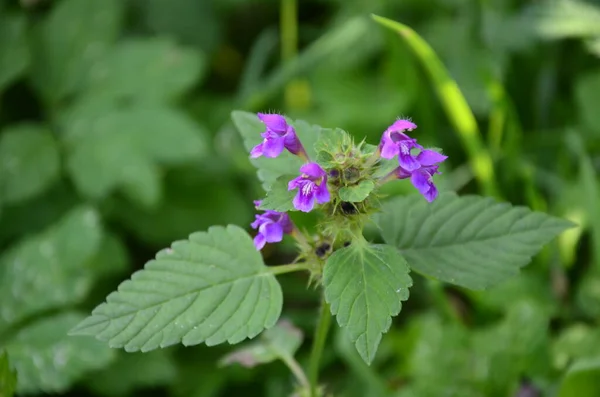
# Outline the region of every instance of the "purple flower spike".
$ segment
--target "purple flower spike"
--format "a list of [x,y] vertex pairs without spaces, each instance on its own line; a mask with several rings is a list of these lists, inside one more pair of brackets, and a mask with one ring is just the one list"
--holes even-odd
[[[255,215],[255,221],[250,225],[254,229],[258,229],[258,233],[254,239],[254,244],[257,250],[261,250],[267,242],[270,243],[280,242],[283,238],[283,234],[290,234],[294,228],[292,221],[290,219],[288,214],[270,210],[266,210],[264,214],[259,214]],[[255,201],[254,203],[257,208],[260,206],[261,201]]]
[[420,164],[415,157],[410,153],[413,148],[423,149],[417,143],[416,139],[411,138],[403,132],[410,131],[418,127],[409,120],[400,119],[393,124],[384,132],[379,146],[379,150],[382,158],[390,159],[398,155],[399,165],[407,171],[412,171],[419,168]]
[[288,183],[288,190],[298,189],[298,192],[293,201],[294,207],[300,211],[306,212],[310,212],[313,208],[316,200],[320,205],[330,201],[330,194],[327,188],[327,173],[316,163],[306,163],[300,169],[301,175]]
[[266,125],[266,131],[260,135],[264,138],[262,143],[254,147],[250,153],[250,158],[256,158],[262,156],[273,158],[277,157],[283,152],[284,148],[294,154],[306,158],[306,154],[302,145],[296,135],[294,128],[288,124],[283,116],[278,114],[268,114],[258,113],[258,118]]

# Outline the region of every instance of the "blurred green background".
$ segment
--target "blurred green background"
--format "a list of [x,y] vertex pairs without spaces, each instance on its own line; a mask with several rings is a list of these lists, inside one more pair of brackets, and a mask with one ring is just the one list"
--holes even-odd
[[[327,127],[340,127],[375,145],[384,129],[400,116],[410,117],[420,126],[413,134],[422,144],[442,148],[449,158],[436,182],[445,190],[488,195],[575,221],[580,227],[568,231],[536,257],[520,276],[493,290],[477,293],[432,283],[415,274],[410,298],[382,343],[375,363],[368,368],[334,325],[324,354],[322,378],[334,396],[519,396],[600,397],[600,197],[597,173],[600,166],[600,4],[579,1],[455,0],[0,0],[0,346],[18,373],[17,395],[53,393],[70,396],[278,397],[290,395],[293,379],[280,362],[250,369],[217,364],[232,347],[175,347],[146,354],[115,351],[89,337],[67,337],[66,332],[160,249],[210,225],[231,223],[249,227],[254,213],[252,202],[263,194],[240,137],[229,119],[231,110],[275,111]],[[462,91],[477,120],[478,130],[461,129],[469,115],[452,101],[447,108],[427,70],[433,60],[417,58],[403,37],[375,23],[371,12],[412,26],[432,47]],[[306,334],[297,360],[306,362],[318,304],[318,292],[307,288],[305,275],[282,276],[285,298],[284,315]],[[288,242],[264,249],[266,262],[279,265],[294,258]],[[0,397],[9,396],[10,375],[0,358]],[[390,194],[413,193],[410,184],[397,182],[387,189]],[[493,173],[477,167],[482,155],[493,160]],[[295,221],[307,226],[310,215]]]

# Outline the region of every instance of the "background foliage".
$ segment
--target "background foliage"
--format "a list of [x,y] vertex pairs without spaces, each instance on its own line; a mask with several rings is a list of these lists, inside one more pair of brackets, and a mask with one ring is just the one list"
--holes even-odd
[[[263,196],[243,142],[230,119],[231,110],[276,110],[329,128],[340,127],[375,144],[383,130],[399,115],[410,116],[419,125],[415,136],[427,145],[443,148],[449,157],[439,181],[445,190],[485,194],[573,220],[581,226],[563,234],[516,277],[489,291],[475,292],[441,285],[414,274],[411,297],[389,330],[371,367],[366,367],[346,337],[336,330],[328,340],[323,363],[323,379],[338,396],[600,396],[600,195],[597,175],[600,159],[600,6],[580,1],[438,0],[309,0],[300,2],[296,16],[291,0],[0,0],[0,346],[8,355],[0,355],[0,396],[10,396],[17,370],[17,394],[57,393],[66,395],[121,396],[145,395],[195,397],[249,395],[275,397],[290,394],[291,377],[279,362],[247,370],[234,363],[228,347],[174,347],[149,353],[126,353],[85,337],[68,337],[66,333],[123,280],[171,242],[214,224],[237,224],[247,228],[253,216],[252,200]],[[405,39],[375,23],[368,14],[381,14],[410,26],[432,46],[464,94],[477,119],[475,126],[458,102],[439,96],[442,81],[430,78],[434,60],[415,57]],[[310,339],[318,298],[303,275],[283,276],[284,315]],[[265,248],[267,263],[284,264],[292,258],[289,244]],[[493,170],[476,168],[483,149],[493,160]],[[387,188],[392,195],[412,192],[409,184],[396,183]],[[306,342],[297,352],[300,362],[307,360]],[[299,342],[280,348],[286,355],[298,348]],[[300,225],[312,215],[293,214]],[[270,363],[277,352],[260,359]]]

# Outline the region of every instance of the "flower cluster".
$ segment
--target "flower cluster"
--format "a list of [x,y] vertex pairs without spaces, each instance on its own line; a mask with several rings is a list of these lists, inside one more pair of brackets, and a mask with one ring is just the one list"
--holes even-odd
[[[311,212],[317,204],[322,205],[332,201],[332,192],[337,192],[335,184],[328,186],[328,173],[319,163],[311,161],[298,137],[294,128],[282,115],[257,113],[259,119],[267,128],[261,135],[263,140],[250,151],[250,158],[256,158],[262,156],[272,158],[278,157],[285,150],[303,159],[304,163],[299,170],[300,175],[288,182],[287,191],[297,191],[292,202],[294,209],[304,212]],[[371,161],[364,162],[363,169],[377,164],[379,158],[390,159],[397,157],[399,165],[392,173],[379,180],[379,184],[392,179],[410,179],[415,188],[430,202],[437,198],[438,192],[433,182],[433,175],[438,174],[439,163],[445,161],[447,157],[433,150],[424,148],[404,132],[416,129],[417,125],[408,120],[401,119],[392,124],[383,134],[379,145]],[[258,251],[267,243],[281,242],[284,234],[295,234],[295,227],[288,214],[267,209],[263,214],[257,216],[251,226],[259,231],[253,241]],[[330,176],[336,180],[335,175],[339,175],[339,170],[330,170]],[[261,202],[256,200],[255,205],[259,207]]]

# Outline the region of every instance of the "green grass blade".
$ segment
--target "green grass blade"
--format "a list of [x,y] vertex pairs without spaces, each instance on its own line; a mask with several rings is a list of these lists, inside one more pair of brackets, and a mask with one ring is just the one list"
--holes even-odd
[[424,66],[432,81],[444,108],[456,130],[469,158],[469,161],[476,179],[486,195],[499,197],[500,195],[495,180],[492,157],[484,144],[474,116],[467,102],[456,83],[450,76],[444,65],[427,42],[408,26],[377,15],[372,15],[374,20],[384,26],[398,33],[415,53]]

